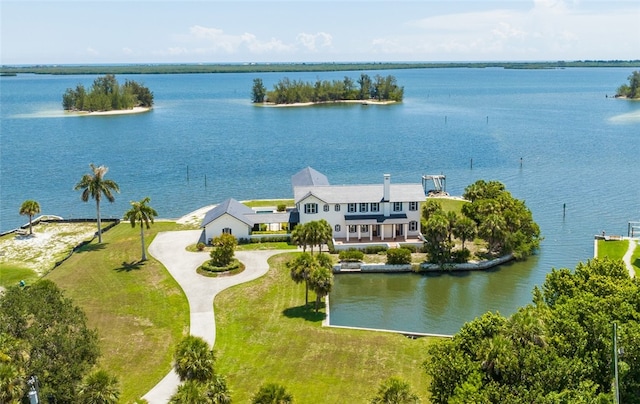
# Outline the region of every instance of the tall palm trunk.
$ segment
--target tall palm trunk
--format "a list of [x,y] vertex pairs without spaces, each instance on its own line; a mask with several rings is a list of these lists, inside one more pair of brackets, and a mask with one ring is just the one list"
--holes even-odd
[[32,225],[32,219],[33,215],[30,214],[29,217],[29,234],[31,235],[33,234]]
[[305,306],[309,305],[308,304],[308,300],[309,288],[308,280],[306,279],[305,279]]
[[146,251],[145,247],[144,234],[144,228],[142,220],[140,222],[140,233],[141,239],[142,257],[141,261],[146,261],[147,259]]
[[100,210],[100,199],[98,198],[96,198],[97,218],[98,238],[98,243],[102,243],[101,223]]

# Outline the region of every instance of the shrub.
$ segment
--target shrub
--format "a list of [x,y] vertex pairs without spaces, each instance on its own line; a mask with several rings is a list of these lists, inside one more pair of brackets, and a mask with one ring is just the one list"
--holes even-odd
[[405,248],[394,248],[387,250],[387,264],[392,265],[411,264],[411,251]]
[[203,251],[205,247],[205,244],[202,242],[198,242],[196,245],[197,252],[198,251]]
[[404,248],[408,250],[412,253],[414,253],[418,252],[418,248],[414,245],[410,244],[405,244],[407,245],[402,245],[401,249],[402,248]]
[[380,245],[376,245],[378,246],[369,246],[365,247],[362,251],[366,254],[377,254],[388,250],[388,247]]
[[352,249],[344,250],[339,252],[339,259],[340,261],[351,262],[357,262],[362,260],[364,256],[363,252],[354,248],[350,248]]
[[278,204],[277,207],[277,212],[285,212],[286,210],[286,204],[282,203],[283,204]]
[[456,250],[452,252],[452,261],[456,263],[467,263],[471,255],[470,251],[465,248],[461,250]]
[[200,268],[204,271],[215,273],[230,271],[232,271],[240,267],[240,263],[237,259],[233,259],[228,266],[217,266],[211,259],[203,263]]
[[235,237],[229,234],[221,234],[221,235],[213,239],[212,243],[215,247],[210,254],[212,263],[216,266],[223,267],[228,266],[234,256],[234,251],[237,241]]

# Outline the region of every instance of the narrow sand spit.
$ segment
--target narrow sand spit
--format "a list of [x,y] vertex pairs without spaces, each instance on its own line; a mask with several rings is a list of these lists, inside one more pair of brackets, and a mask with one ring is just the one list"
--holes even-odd
[[99,116],[118,115],[122,115],[142,113],[147,112],[152,109],[148,107],[133,107],[132,109],[118,110],[89,112],[85,111],[78,111],[66,112],[71,115],[86,116]]

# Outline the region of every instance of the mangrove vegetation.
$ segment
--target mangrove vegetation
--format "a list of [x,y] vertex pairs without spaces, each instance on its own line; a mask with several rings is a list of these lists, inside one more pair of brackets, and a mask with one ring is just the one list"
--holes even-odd
[[88,91],[82,84],[78,84],[75,89],[68,88],[62,98],[62,102],[64,110],[71,111],[84,111],[88,112],[120,110],[131,109],[135,107],[144,107],[149,108],[153,106],[153,93],[146,87],[132,80],[126,80],[124,84],[120,85],[113,74],[106,74],[95,79],[91,87]]
[[257,78],[253,80],[252,101],[256,103],[268,102],[278,104],[309,103],[315,103],[362,100],[391,101],[399,102],[403,100],[404,87],[399,86],[395,77],[391,75],[383,76],[377,75],[372,78],[363,72],[356,81],[346,75],[343,80],[335,80],[331,81],[317,79],[315,83],[298,80],[290,80],[287,76],[275,84],[272,91],[267,91],[261,79]]

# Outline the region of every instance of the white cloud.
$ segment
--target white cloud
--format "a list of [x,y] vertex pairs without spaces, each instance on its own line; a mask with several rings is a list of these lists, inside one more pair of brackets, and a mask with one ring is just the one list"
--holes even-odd
[[324,48],[331,47],[333,38],[332,35],[325,32],[319,32],[314,34],[304,33],[298,34],[297,38],[297,42],[310,51],[318,51],[318,46]]

